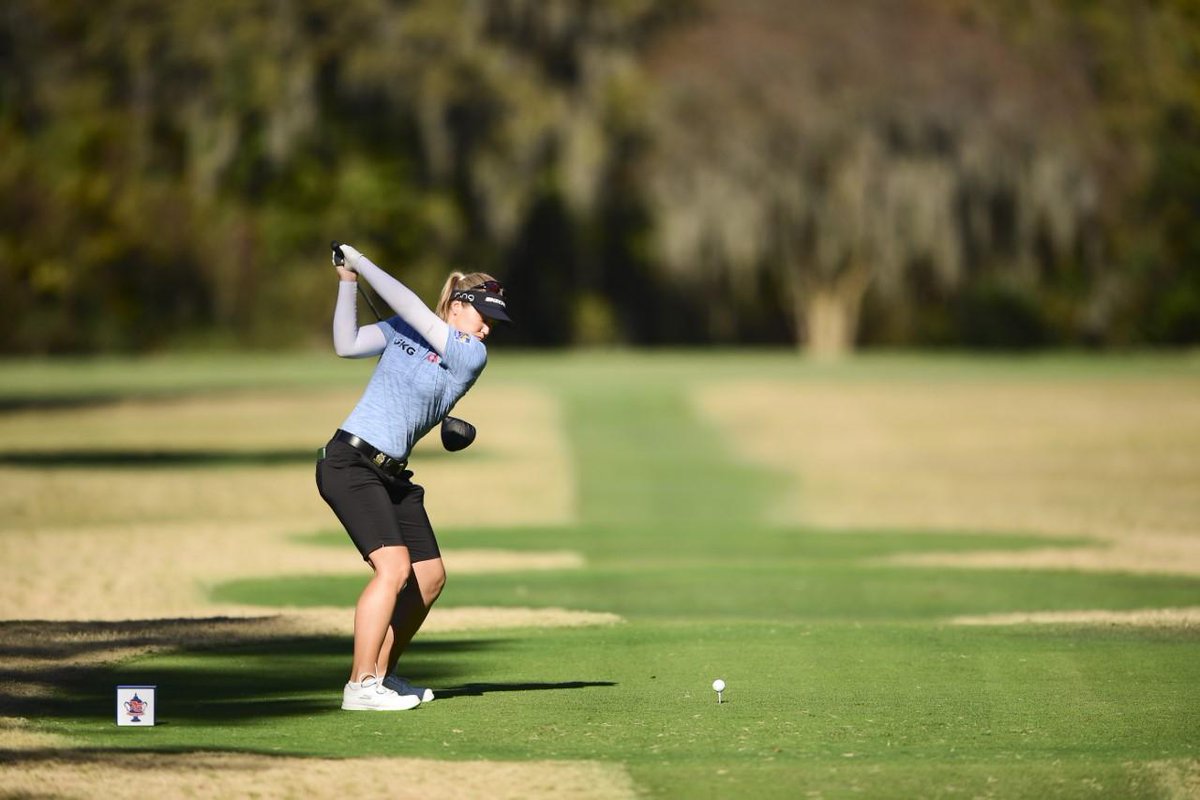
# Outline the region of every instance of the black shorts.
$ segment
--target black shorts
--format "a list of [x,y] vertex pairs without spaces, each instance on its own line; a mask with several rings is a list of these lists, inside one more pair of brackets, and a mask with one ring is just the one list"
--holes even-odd
[[401,545],[407,547],[412,563],[440,558],[440,550],[424,505],[424,488],[411,482],[412,472],[407,470],[394,477],[381,472],[362,452],[339,440],[331,440],[326,446],[325,457],[317,461],[315,482],[322,497],[335,513],[365,560],[379,547]]

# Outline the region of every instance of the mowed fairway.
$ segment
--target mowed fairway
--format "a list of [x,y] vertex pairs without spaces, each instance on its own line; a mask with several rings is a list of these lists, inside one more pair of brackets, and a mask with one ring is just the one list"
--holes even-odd
[[[460,412],[481,427],[475,447],[453,456],[425,446],[414,459],[452,573],[439,607],[405,659],[407,675],[434,687],[439,699],[407,714],[348,714],[337,709],[348,666],[350,610],[366,573],[312,486],[312,452],[346,414],[370,366],[317,356],[1,365],[0,550],[0,795],[223,796],[386,796],[507,797],[1200,797],[1200,362],[1194,357],[986,359],[876,356],[821,367],[782,353],[513,355],[496,346],[489,369]],[[113,687],[120,683],[158,684],[160,726],[117,730]],[[719,676],[729,684],[720,706],[709,684]]]

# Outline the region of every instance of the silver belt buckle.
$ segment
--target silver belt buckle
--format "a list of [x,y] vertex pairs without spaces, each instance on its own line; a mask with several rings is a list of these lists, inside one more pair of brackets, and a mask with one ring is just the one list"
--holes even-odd
[[378,466],[382,468],[389,459],[384,453],[380,452],[375,455],[372,460]]

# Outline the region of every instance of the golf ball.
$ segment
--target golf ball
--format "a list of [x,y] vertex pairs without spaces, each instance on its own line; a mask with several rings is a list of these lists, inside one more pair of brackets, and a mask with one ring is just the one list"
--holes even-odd
[[713,690],[717,692],[723,692],[726,687],[725,680],[719,679],[714,680],[712,686]]

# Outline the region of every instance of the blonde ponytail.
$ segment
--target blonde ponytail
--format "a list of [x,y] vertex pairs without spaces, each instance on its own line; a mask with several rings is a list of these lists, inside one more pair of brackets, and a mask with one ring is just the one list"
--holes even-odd
[[448,319],[452,300],[451,296],[454,291],[473,288],[489,280],[495,280],[491,275],[482,272],[464,273],[456,271],[450,274],[443,287],[435,310],[437,315],[444,321]]

